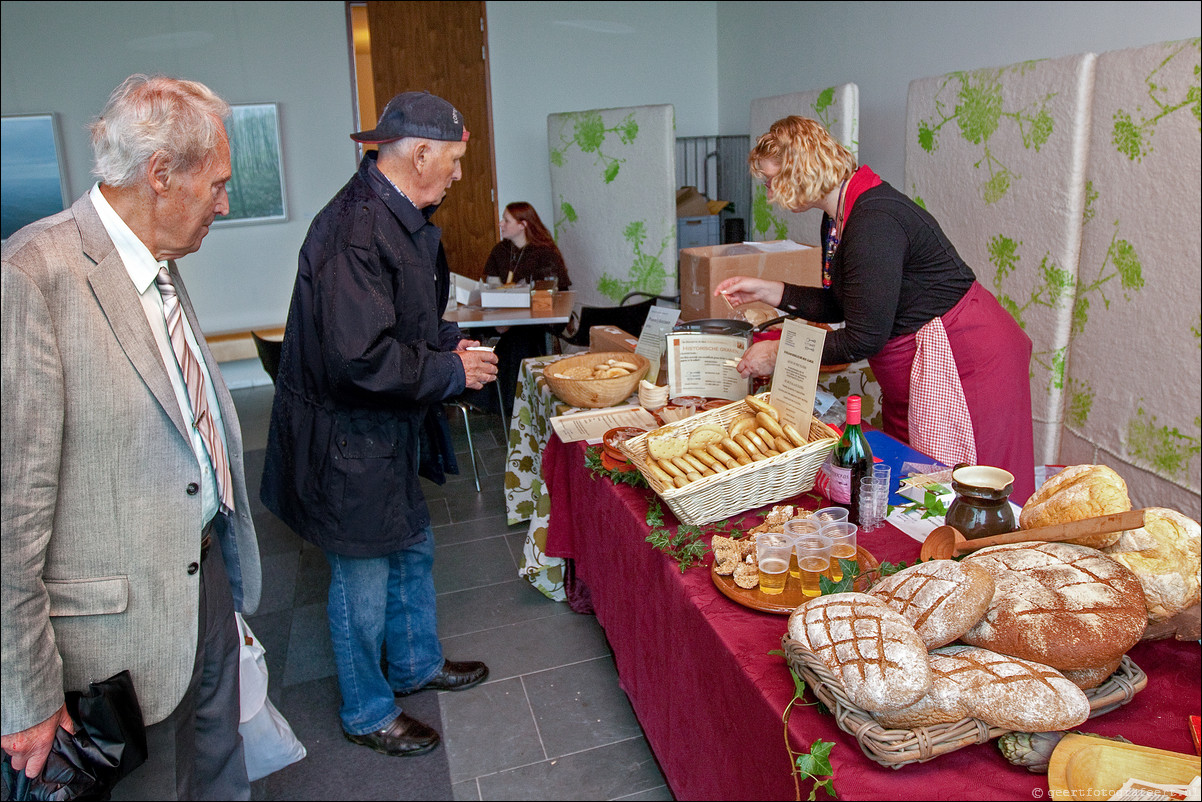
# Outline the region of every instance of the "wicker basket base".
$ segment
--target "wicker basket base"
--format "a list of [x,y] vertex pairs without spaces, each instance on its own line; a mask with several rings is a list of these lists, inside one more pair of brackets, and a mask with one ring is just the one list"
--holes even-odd
[[[782,640],[787,662],[801,677],[817,699],[833,713],[840,728],[855,737],[865,755],[881,765],[896,769],[911,763],[925,762],[946,753],[1001,736],[1010,730],[991,726],[977,719],[967,718],[951,723],[905,730],[881,727],[868,712],[854,705],[847,697],[840,682],[819,658],[787,634]],[[1106,713],[1130,701],[1147,683],[1147,675],[1125,655],[1118,669],[1102,684],[1085,692],[1091,707],[1090,719]]]

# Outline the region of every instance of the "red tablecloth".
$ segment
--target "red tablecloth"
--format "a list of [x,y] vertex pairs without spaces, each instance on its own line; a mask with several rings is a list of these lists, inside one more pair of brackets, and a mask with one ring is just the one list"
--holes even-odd
[[[708,565],[681,572],[677,562],[646,543],[646,514],[653,496],[649,491],[591,477],[584,465],[584,443],[564,444],[552,436],[543,458],[543,472],[552,498],[547,554],[574,559],[577,574],[590,590],[594,608],[615,655],[620,679],[676,799],[795,799],[795,790],[784,742],[783,711],[793,695],[793,681],[782,656],[768,654],[779,649],[788,618],[754,611],[727,599],[713,586]],[[817,738],[837,744],[830,755],[840,799],[1039,799],[1047,794],[1047,778],[1008,764],[993,742],[970,746],[925,763],[890,770],[864,756],[856,740],[811,706],[794,706],[788,733],[794,749],[807,749]],[[1125,737],[1137,744],[1194,754],[1187,717],[1200,711],[1200,651],[1198,642],[1163,641],[1136,645],[1128,654],[1149,677],[1148,687],[1125,706],[1081,725],[1084,731]],[[888,525],[861,535],[860,543],[880,560],[911,562],[917,557],[919,544]],[[820,497],[808,494],[788,502],[814,508]],[[676,524],[671,512],[660,502],[667,523]]]

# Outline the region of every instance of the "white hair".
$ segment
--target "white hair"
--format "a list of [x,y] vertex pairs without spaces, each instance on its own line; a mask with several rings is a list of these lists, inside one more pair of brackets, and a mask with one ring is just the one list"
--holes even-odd
[[89,125],[95,162],[92,172],[104,184],[114,187],[127,187],[137,183],[148,161],[157,153],[162,155],[172,172],[187,172],[206,162],[224,134],[223,120],[230,115],[230,106],[202,83],[160,76],[136,74],[128,78],[113,91],[101,115]]

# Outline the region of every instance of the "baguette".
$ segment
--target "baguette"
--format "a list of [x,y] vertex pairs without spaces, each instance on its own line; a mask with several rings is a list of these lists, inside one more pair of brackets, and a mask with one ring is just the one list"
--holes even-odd
[[782,427],[775,418],[764,412],[759,412],[756,416],[756,420],[759,426],[768,432],[773,438],[785,435]]
[[757,396],[748,394],[744,399],[748,407],[753,411],[757,413],[766,413],[774,419],[779,421],[779,413],[771,404]]
[[706,452],[712,457],[718,460],[728,469],[738,467],[739,463],[737,459],[717,444],[706,445]]
[[785,436],[797,446],[804,446],[808,442],[792,424],[788,423],[784,423],[782,426]]

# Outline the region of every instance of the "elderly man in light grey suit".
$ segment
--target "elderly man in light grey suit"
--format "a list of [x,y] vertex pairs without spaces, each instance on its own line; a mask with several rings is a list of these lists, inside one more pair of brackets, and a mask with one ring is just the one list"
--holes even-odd
[[91,129],[99,182],[68,210],[24,227],[3,246],[2,300],[2,624],[2,748],[29,777],[39,774],[58,727],[73,731],[63,694],[129,669],[148,727],[149,759],[115,788],[113,798],[248,799],[250,793],[239,734],[238,639],[233,611],[253,612],[260,595],[260,562],[244,479],[242,443],[235,409],[196,319],[173,260],[197,250],[216,215],[228,213],[229,145],[223,122],[230,107],[207,88],[194,82],[138,75],[120,85]]

